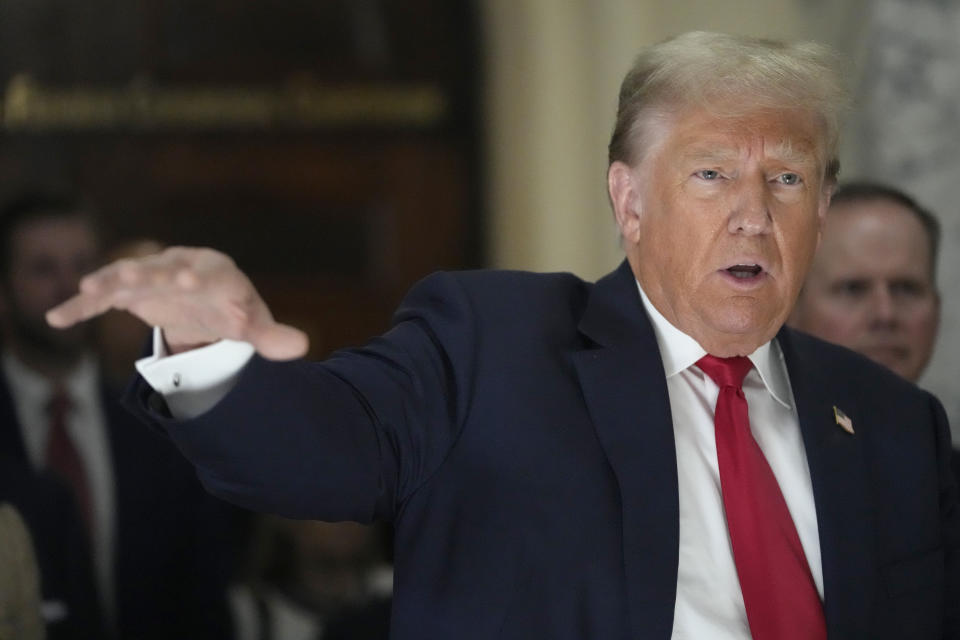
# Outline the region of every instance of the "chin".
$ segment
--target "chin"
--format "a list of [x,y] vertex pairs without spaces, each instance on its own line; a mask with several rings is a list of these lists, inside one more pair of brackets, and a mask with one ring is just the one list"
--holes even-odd
[[80,356],[87,349],[89,342],[89,333],[87,325],[78,325],[65,330],[44,329],[22,335],[25,342],[33,349],[37,351],[59,359],[74,359]]
[[701,340],[701,345],[711,353],[723,357],[727,357],[739,355],[748,355],[770,340],[776,335],[779,325],[772,325],[768,322],[719,322],[715,324],[707,340],[712,348]]
[[719,333],[745,337],[765,332],[772,323],[772,318],[765,314],[758,314],[750,310],[736,309],[714,316],[711,323],[714,329]]

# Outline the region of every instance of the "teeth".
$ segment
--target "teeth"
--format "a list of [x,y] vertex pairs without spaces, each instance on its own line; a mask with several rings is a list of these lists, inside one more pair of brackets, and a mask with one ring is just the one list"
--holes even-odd
[[762,269],[759,265],[753,264],[755,265],[735,265],[727,269],[728,272],[740,279],[746,279],[754,277],[760,273]]

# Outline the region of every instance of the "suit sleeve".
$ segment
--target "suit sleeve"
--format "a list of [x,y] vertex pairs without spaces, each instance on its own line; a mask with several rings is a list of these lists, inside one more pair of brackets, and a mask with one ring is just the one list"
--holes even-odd
[[211,410],[191,420],[173,421],[147,383],[138,377],[127,391],[126,404],[136,415],[166,432],[197,469],[201,481],[211,493],[245,507],[287,517],[368,522],[376,518],[388,520],[437,469],[456,440],[467,411],[477,344],[475,320],[468,298],[453,275],[440,273],[423,280],[410,292],[395,315],[392,329],[363,347],[338,352],[325,362],[273,362],[254,356],[241,373],[234,388]]

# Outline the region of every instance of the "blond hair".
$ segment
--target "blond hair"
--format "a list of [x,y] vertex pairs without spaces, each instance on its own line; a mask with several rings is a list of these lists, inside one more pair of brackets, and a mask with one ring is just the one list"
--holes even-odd
[[764,39],[699,31],[682,34],[650,47],[640,54],[621,84],[616,122],[608,148],[609,163],[621,161],[631,165],[641,160],[649,137],[652,117],[686,107],[702,107],[720,115],[737,116],[757,110],[791,108],[811,111],[821,121],[823,131],[826,179],[835,182],[839,167],[837,156],[839,120],[849,101],[837,58],[827,46],[812,42],[786,43]]

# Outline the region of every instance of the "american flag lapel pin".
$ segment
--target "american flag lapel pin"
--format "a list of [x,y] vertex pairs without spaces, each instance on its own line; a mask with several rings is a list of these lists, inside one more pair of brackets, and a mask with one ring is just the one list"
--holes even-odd
[[852,421],[850,417],[837,407],[833,405],[833,411],[837,426],[839,426],[845,431],[852,435],[854,434],[854,430]]

